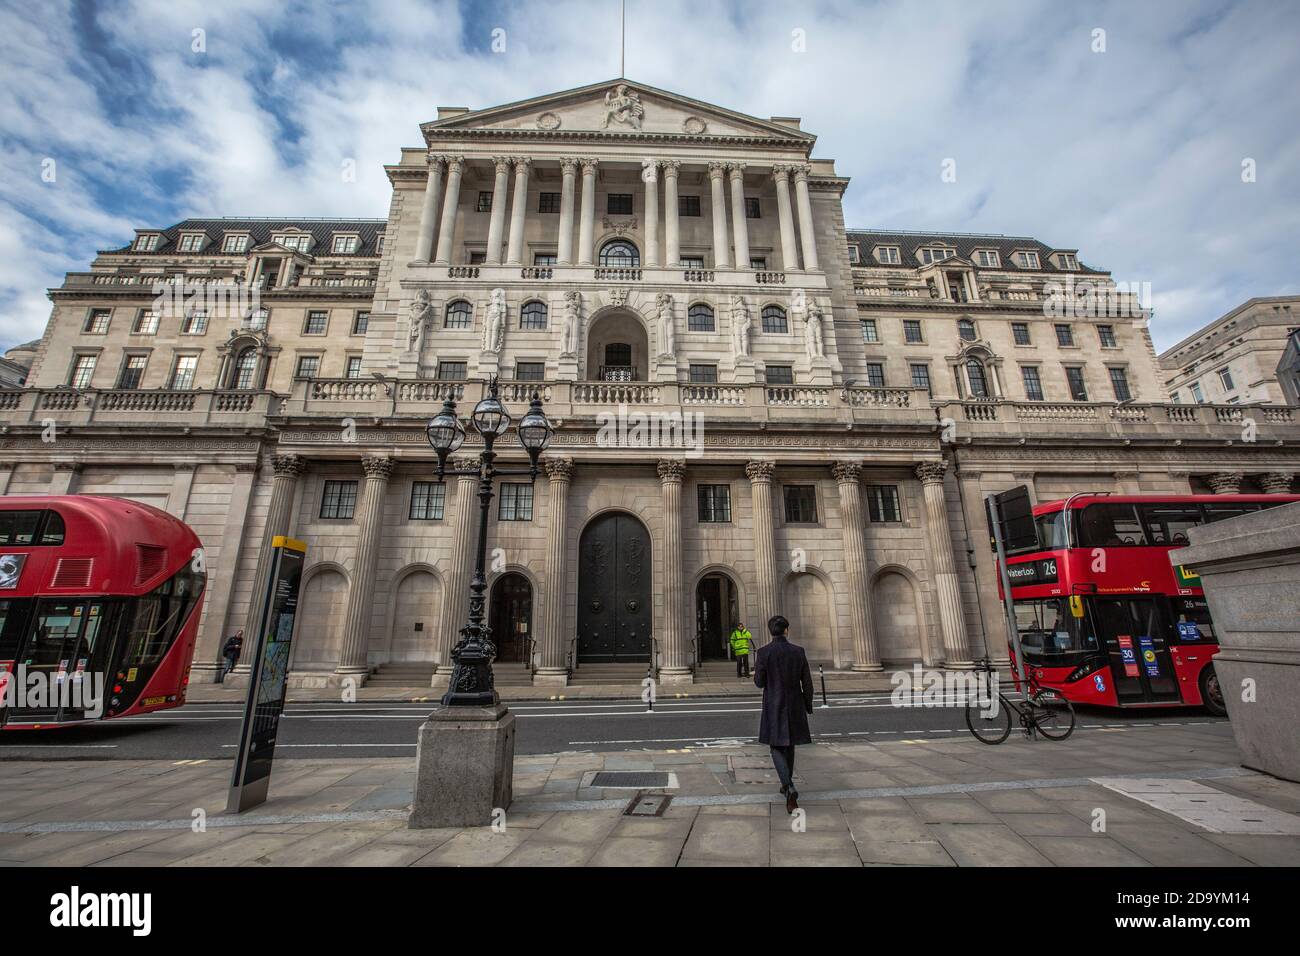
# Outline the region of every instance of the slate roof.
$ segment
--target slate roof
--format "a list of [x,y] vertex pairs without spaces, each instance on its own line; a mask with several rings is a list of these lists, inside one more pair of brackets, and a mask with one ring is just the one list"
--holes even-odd
[[[107,253],[119,253],[173,255],[178,253],[177,245],[180,233],[203,231],[210,239],[201,252],[183,254],[220,256],[223,235],[227,232],[248,232],[254,246],[270,241],[272,235],[290,228],[310,232],[314,239],[309,254],[363,258],[376,256],[377,238],[385,232],[386,220],[358,219],[248,219],[221,218],[217,219],[188,219],[160,230],[142,229],[144,233],[158,232],[162,236],[157,249],[147,252],[134,249],[134,239],[125,247],[101,251]],[[359,234],[360,241],[356,252],[349,254],[333,253],[331,237],[336,232]]]
[[[859,262],[854,266],[866,268],[897,268],[917,265],[915,251],[921,247],[941,244],[955,249],[958,257],[972,260],[976,249],[994,249],[998,251],[1001,264],[998,270],[1040,273],[1045,272],[1101,274],[1105,271],[1092,268],[1080,261],[1078,270],[1059,270],[1047,257],[1054,251],[1075,251],[1069,248],[1057,249],[1030,237],[1016,237],[992,234],[980,234],[849,229],[847,233],[849,242],[859,245]],[[871,253],[876,245],[899,246],[901,262],[900,266],[884,266],[876,262]],[[1013,253],[1021,250],[1030,250],[1039,252],[1040,269],[1022,269],[1013,260]]]

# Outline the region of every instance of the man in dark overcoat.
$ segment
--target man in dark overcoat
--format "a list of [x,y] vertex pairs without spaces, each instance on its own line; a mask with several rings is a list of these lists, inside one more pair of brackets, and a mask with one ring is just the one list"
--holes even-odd
[[769,744],[774,766],[782,783],[781,793],[785,795],[787,812],[792,813],[797,807],[797,792],[793,783],[795,745],[812,743],[807,718],[813,711],[813,688],[809,665],[803,648],[789,642],[787,635],[789,623],[785,617],[777,614],[767,624],[773,640],[758,650],[754,679],[755,686],[764,689],[758,742]]

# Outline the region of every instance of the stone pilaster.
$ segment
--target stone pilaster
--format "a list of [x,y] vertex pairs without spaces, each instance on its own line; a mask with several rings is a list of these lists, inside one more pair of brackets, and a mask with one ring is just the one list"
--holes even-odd
[[787,272],[798,271],[799,267],[798,249],[794,225],[789,183],[790,165],[774,165],[773,174],[777,196],[777,202],[782,250],[782,269]]
[[942,461],[921,462],[915,466],[915,473],[922,485],[929,556],[938,606],[942,639],[944,646],[946,667],[967,669],[972,666],[970,648],[961,601],[960,588],[955,568],[943,478],[948,464]]
[[[468,622],[469,588],[473,572],[473,551],[476,540],[474,520],[478,511],[477,493],[479,478],[474,474],[460,474],[456,476],[455,511],[451,529],[451,553],[444,604],[445,611],[436,653],[438,678],[451,674],[453,667],[451,651],[459,639],[460,631]],[[459,469],[480,467],[478,456],[451,459],[448,466]]]
[[712,233],[713,239],[714,269],[727,269],[731,267],[730,249],[727,234],[727,226],[724,179],[726,174],[727,164],[722,162],[711,162],[708,166],[711,188]]
[[575,183],[578,164],[578,159],[571,157],[565,157],[560,160],[562,179],[561,204],[557,242],[557,265],[570,266],[573,261],[573,242],[575,191]]
[[541,662],[534,675],[534,684],[567,685],[567,660],[568,642],[564,628],[564,609],[567,579],[566,554],[567,528],[567,498],[574,469],[573,459],[565,457],[545,458],[543,463],[549,482],[549,510],[543,603],[543,631],[541,637]]
[[1268,494],[1289,494],[1294,477],[1293,473],[1287,472],[1271,472],[1254,476],[1263,491]]
[[685,608],[683,576],[682,513],[681,494],[686,461],[679,459],[660,459],[657,466],[663,494],[664,544],[662,560],[664,596],[664,624],[660,678],[665,683],[690,682],[692,678],[684,626]]
[[259,618],[269,581],[273,537],[287,535],[298,481],[306,466],[305,460],[298,455],[277,455],[272,457],[273,480],[270,500],[263,528],[263,535],[245,627],[245,647],[247,651],[241,659],[238,669],[247,673],[253,652],[258,643]]
[[82,463],[71,461],[54,462],[54,472],[48,493],[52,495],[66,495],[75,494],[82,469]]
[[749,243],[743,180],[745,163],[731,163],[727,166],[731,191],[733,238],[735,257],[735,267],[739,270],[749,270],[750,264]]
[[808,181],[810,168],[807,164],[796,166],[794,171],[799,223],[802,245],[804,269],[808,271],[818,271],[819,266]]
[[659,162],[653,159],[644,159],[642,163],[642,177],[644,184],[644,200],[645,216],[643,261],[646,268],[656,268],[660,265],[659,254],[658,168]]
[[[191,680],[195,683],[214,683],[221,664],[221,650],[228,635],[227,628],[236,628],[230,614],[232,592],[248,529],[249,505],[258,467],[257,462],[240,462],[235,465],[218,551],[214,562],[212,554],[207,555],[209,572],[203,624],[195,654]],[[245,631],[246,647],[250,633]]]
[[373,606],[374,583],[383,522],[384,499],[394,466],[393,459],[381,457],[365,457],[361,462],[366,480],[357,522],[357,548],[353,568],[353,579],[348,598],[342,647],[336,675],[358,677],[363,682],[369,672],[368,645]]
[[464,157],[452,156],[447,159],[448,174],[441,219],[438,231],[437,242],[436,263],[445,265],[450,263],[458,209],[460,189],[464,166]]
[[589,266],[594,263],[594,222],[596,179],[598,164],[597,159],[582,159],[582,179],[583,183],[579,232],[578,265]]
[[529,169],[532,160],[527,157],[517,157],[513,160],[515,168],[514,196],[511,211],[511,218],[506,265],[522,265],[523,241],[528,195]]
[[767,460],[752,460],[746,466],[745,472],[751,483],[756,592],[754,602],[758,626],[750,628],[757,645],[765,644],[770,638],[766,622],[776,614],[778,581],[773,520],[772,479],[775,463]]
[[870,586],[864,538],[864,525],[860,480],[862,467],[859,462],[843,461],[833,464],[831,471],[838,485],[841,515],[841,528],[850,610],[850,621],[853,632],[855,659],[851,669],[857,671],[882,671],[868,597]]
[[1215,494],[1240,494],[1240,488],[1245,476],[1240,472],[1220,472],[1206,476],[1206,482]]
[[500,264],[502,255],[503,236],[508,193],[510,157],[500,156],[493,159],[495,171],[485,262],[489,264]]
[[437,206],[442,184],[445,157],[430,152],[427,158],[428,176],[422,201],[420,222],[416,245],[415,262],[428,262],[431,257],[437,222],[438,213]]
[[667,160],[662,162],[664,186],[665,252],[664,264],[670,268],[680,266],[679,211],[678,179],[680,162],[676,160]]

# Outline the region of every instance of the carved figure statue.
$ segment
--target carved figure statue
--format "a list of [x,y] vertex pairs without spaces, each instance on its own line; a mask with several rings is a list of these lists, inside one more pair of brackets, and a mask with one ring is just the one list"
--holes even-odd
[[749,356],[750,334],[752,324],[747,306],[742,296],[734,293],[731,299],[731,307],[734,350],[738,356]]
[[506,318],[506,295],[503,287],[492,290],[483,333],[483,351],[499,353],[503,349]]
[[411,304],[409,311],[408,351],[419,353],[421,347],[429,314],[432,310],[432,305],[429,293],[426,289],[420,289]]
[[658,315],[658,335],[661,355],[671,356],[675,355],[675,329],[673,296],[668,293],[660,293],[657,297]]
[[605,117],[601,128],[608,128],[611,122],[628,125],[637,130],[641,129],[644,110],[638,95],[628,91],[627,85],[620,83],[605,95]]
[[809,359],[813,360],[824,357],[824,347],[822,321],[822,314],[820,308],[814,303],[806,310],[805,327],[805,347]]
[[573,289],[565,293],[563,332],[562,337],[562,355],[569,357],[576,356],[580,341],[581,333],[581,292]]

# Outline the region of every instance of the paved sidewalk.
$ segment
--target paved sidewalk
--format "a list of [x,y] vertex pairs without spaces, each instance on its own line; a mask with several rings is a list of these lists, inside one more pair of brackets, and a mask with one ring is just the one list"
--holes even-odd
[[[652,865],[661,866],[1064,865],[1201,866],[1290,865],[1300,864],[1300,786],[1241,769],[1228,724],[1184,725],[1134,724],[1127,728],[1082,728],[1066,743],[1028,742],[1017,734],[1001,746],[986,746],[966,736],[863,744],[854,738],[799,748],[797,773],[806,828],[799,832],[784,811],[764,747],[751,745],[686,750],[521,755],[515,763],[515,801],[501,827],[412,831],[405,824],[414,773],[411,759],[282,760],[275,766],[269,803],[239,818],[223,815],[229,761],[114,761],[0,762],[0,865]],[[672,802],[660,817],[631,817],[622,812],[636,791],[591,787],[597,770],[673,773]],[[206,813],[206,829],[195,833],[191,826],[200,809]],[[1094,827],[1104,811],[1104,831]]]

